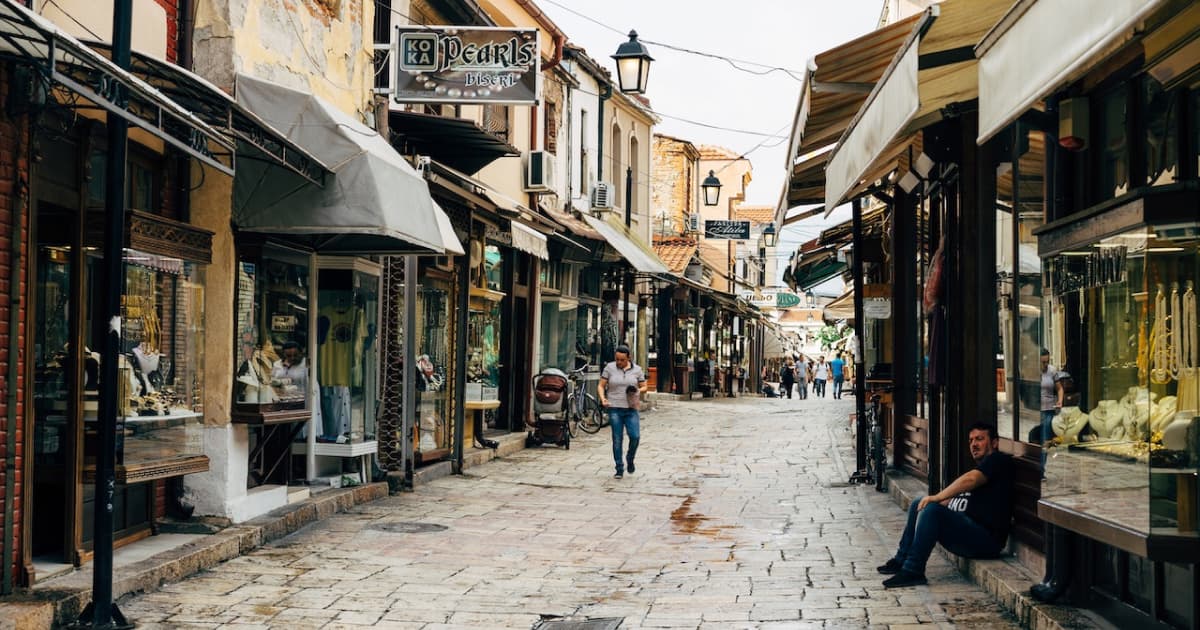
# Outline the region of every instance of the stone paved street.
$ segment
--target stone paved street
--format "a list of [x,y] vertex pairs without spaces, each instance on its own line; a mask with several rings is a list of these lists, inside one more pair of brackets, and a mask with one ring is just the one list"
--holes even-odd
[[990,597],[958,575],[937,552],[930,561],[930,586],[884,592],[874,567],[889,558],[900,530],[902,513],[888,497],[868,488],[843,486],[853,462],[846,420],[854,401],[810,398],[806,401],[751,398],[665,403],[642,417],[643,442],[635,473],[614,481],[609,434],[580,437],[568,452],[548,446],[525,451],[419,487],[416,492],[387,498],[322,521],[274,544],[156,592],[122,602],[123,610],[146,627],[249,628],[329,628],[369,625],[390,628],[532,628],[542,617],[625,618],[621,628],[907,628],[912,627],[1017,628]]

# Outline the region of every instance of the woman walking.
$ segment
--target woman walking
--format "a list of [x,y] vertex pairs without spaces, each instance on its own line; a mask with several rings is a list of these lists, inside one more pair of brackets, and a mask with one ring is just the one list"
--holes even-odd
[[781,387],[786,393],[786,397],[791,400],[792,397],[792,390],[795,379],[796,366],[790,357],[782,370],[781,377]]
[[[628,346],[620,345],[615,348],[614,361],[607,364],[603,369],[598,389],[599,401],[608,411],[612,433],[615,468],[614,479],[622,479],[626,468],[630,474],[635,472],[635,457],[640,440],[640,422],[639,409],[641,397],[647,390],[647,380],[642,368],[632,363]],[[627,432],[629,439],[629,447],[626,453],[623,448],[623,437]]]

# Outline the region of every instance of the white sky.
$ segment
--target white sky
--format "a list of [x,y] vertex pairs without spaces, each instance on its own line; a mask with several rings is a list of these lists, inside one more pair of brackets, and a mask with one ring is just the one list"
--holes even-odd
[[[639,38],[726,57],[782,67],[794,71],[796,79],[778,70],[761,76],[736,70],[724,61],[688,54],[646,43],[655,61],[651,68],[647,93],[653,109],[664,116],[656,131],[701,144],[722,145],[748,156],[754,166],[753,181],[746,192],[748,204],[775,206],[784,186],[786,145],[799,95],[800,79],[808,61],[818,53],[875,29],[884,0],[607,0],[535,0],[568,37],[615,74],[615,64],[610,58],[631,28],[638,31]],[[778,250],[783,264],[799,243],[816,237],[822,228],[848,218],[846,211],[837,211],[827,220],[814,219],[790,227],[781,234]],[[772,138],[711,129],[676,120],[667,116],[780,136]],[[621,35],[571,12],[577,12],[618,30]],[[740,64],[761,73],[765,68]]]

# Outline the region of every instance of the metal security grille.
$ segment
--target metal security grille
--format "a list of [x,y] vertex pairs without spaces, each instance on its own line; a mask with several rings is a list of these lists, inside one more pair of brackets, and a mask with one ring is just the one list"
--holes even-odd
[[403,462],[401,448],[412,448],[403,437],[403,408],[402,339],[401,334],[404,312],[404,265],[402,256],[385,256],[384,260],[382,301],[383,319],[381,323],[381,337],[384,341],[383,346],[381,406],[379,416],[379,435],[381,441],[378,454],[382,467],[392,471],[402,470]]

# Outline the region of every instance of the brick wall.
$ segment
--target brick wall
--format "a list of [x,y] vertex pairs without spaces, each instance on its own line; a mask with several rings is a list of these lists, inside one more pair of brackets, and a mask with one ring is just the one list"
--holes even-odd
[[[9,501],[13,503],[14,525],[11,531],[0,532],[0,544],[19,550],[22,544],[20,525],[22,517],[23,448],[24,384],[23,378],[14,384],[8,382],[9,361],[17,360],[18,374],[24,375],[24,354],[13,357],[9,356],[11,335],[15,333],[24,346],[24,323],[15,331],[10,330],[10,316],[14,295],[23,296],[25,292],[24,277],[16,288],[10,285],[13,262],[11,252],[13,239],[17,238],[24,243],[27,233],[24,221],[20,235],[14,235],[14,220],[18,213],[26,213],[23,194],[28,173],[28,163],[23,155],[15,155],[19,147],[27,147],[28,136],[24,118],[11,119],[0,110],[0,531],[5,524],[1,518]],[[12,385],[16,386],[17,397],[16,422],[9,426],[8,392]],[[14,496],[6,496],[7,467],[10,457],[14,466]],[[8,92],[8,73],[0,68],[0,95],[6,96]],[[14,583],[19,574],[20,553],[14,553],[14,564],[3,569],[13,573]],[[15,452],[8,452],[7,445],[10,431],[15,432],[16,444]],[[21,323],[25,321],[24,303],[20,300],[17,304]],[[16,262],[21,269],[25,269],[25,249],[22,248],[21,259]]]
[[[167,23],[167,61],[173,63],[177,63],[177,57],[178,35],[180,24],[180,17],[178,4],[178,0],[154,0],[166,11]],[[195,2],[200,0],[192,0]]]

